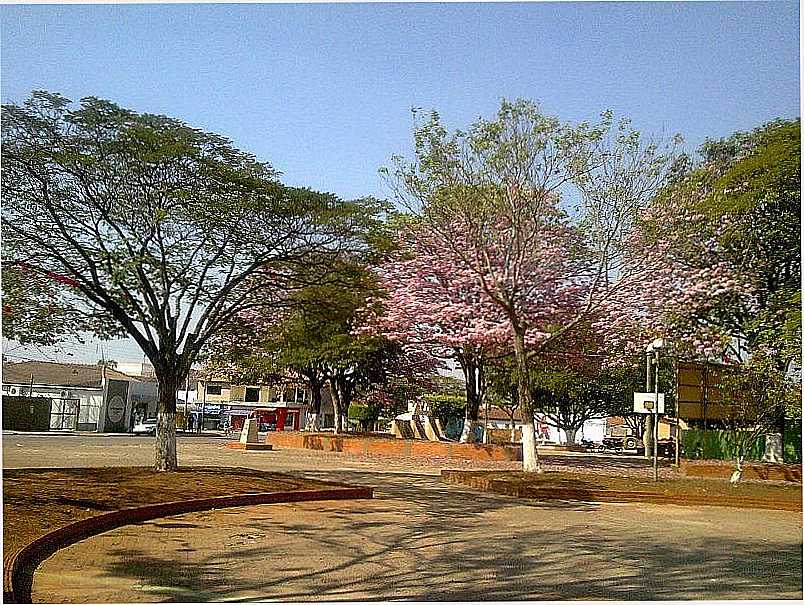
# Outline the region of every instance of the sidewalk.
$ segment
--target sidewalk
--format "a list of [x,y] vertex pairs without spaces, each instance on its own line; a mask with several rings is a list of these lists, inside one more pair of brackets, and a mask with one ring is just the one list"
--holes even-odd
[[[3,436],[9,435],[38,436],[54,436],[93,437],[152,437],[152,435],[130,433],[110,433],[90,431],[61,430],[45,431],[26,431],[4,430],[2,432]],[[186,432],[182,430],[177,430],[177,437],[201,437],[227,439],[234,438],[234,434],[229,437],[225,436],[221,431],[203,431],[202,433],[192,432]]]
[[745,512],[732,509],[575,502],[527,502],[445,484],[435,477],[374,471],[306,471],[301,476],[374,486],[374,500],[270,505],[187,514],[121,528],[75,544],[47,560],[35,575],[34,602],[367,601],[404,599],[418,601],[583,600],[797,599],[801,597],[801,514],[775,511],[751,511],[751,524],[746,523]]

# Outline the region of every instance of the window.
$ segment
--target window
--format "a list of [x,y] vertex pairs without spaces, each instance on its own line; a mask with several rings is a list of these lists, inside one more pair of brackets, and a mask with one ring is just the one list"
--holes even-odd
[[260,402],[260,393],[261,389],[258,387],[246,387],[245,392],[245,402]]
[[211,384],[206,386],[206,393],[209,395],[221,395],[222,393],[222,388],[220,384]]

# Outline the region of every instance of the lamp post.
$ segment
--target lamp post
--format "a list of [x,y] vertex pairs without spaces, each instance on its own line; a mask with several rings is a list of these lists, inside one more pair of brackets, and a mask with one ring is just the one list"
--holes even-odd
[[654,353],[654,394],[653,417],[653,434],[652,436],[654,481],[658,481],[658,419],[659,397],[659,365],[660,357],[659,352],[665,345],[665,340],[660,338],[653,341],[646,349],[648,360],[650,357],[650,353]]

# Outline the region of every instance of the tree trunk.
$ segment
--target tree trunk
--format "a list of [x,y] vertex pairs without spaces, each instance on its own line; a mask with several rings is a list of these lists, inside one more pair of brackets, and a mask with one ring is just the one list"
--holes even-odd
[[513,412],[510,417],[510,423],[511,427],[510,440],[511,444],[516,442],[516,431],[515,418]]
[[477,440],[475,431],[478,425],[478,416],[480,400],[478,396],[477,365],[469,355],[461,355],[461,366],[465,377],[466,403],[464,424],[459,441],[461,443],[473,443]]
[[154,468],[158,471],[174,471],[178,470],[177,458],[175,417],[176,413],[176,392],[181,379],[179,375],[162,375],[157,376],[158,384],[158,398],[157,421],[154,456]]
[[563,427],[566,435],[567,445],[574,445],[577,431],[577,429],[569,427]]
[[536,441],[534,424],[532,419],[526,419],[522,428],[523,467],[523,471],[528,472],[542,473],[543,471],[536,450]]
[[518,326],[514,326],[514,349],[516,361],[517,377],[517,386],[519,406],[524,418],[522,446],[523,450],[523,471],[528,472],[542,473],[543,471],[536,448],[535,429],[533,419],[533,408],[531,404],[528,365],[524,342],[524,330]]
[[312,395],[312,405],[308,414],[307,422],[304,430],[315,432],[320,430],[319,419],[322,401],[321,390],[321,383],[311,380],[310,383]]
[[352,388],[348,382],[349,378],[345,376],[337,380],[336,388],[338,392],[338,397],[340,405],[341,425],[341,429],[344,433],[349,431],[348,416],[348,410],[351,404],[352,396]]
[[333,378],[329,379],[331,396],[333,404],[334,420],[334,434],[339,434],[343,432],[342,419],[342,411],[340,391],[338,386],[337,379]]

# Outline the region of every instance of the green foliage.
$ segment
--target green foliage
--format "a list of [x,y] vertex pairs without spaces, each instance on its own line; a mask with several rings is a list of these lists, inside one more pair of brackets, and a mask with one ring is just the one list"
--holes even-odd
[[2,317],[3,337],[27,345],[50,346],[71,338],[81,339],[84,333],[93,332],[101,337],[120,336],[120,329],[111,318],[101,313],[93,312],[72,303],[70,287],[43,273],[24,266],[3,264],[2,273],[2,296],[3,310]]
[[352,402],[348,408],[347,417],[351,424],[356,425],[363,430],[369,430],[372,424],[379,419],[381,411],[380,407],[373,403],[362,403]]
[[758,435],[778,431],[786,412],[801,399],[800,384],[791,382],[783,371],[778,368],[775,359],[761,355],[757,355],[739,371],[721,377],[720,387],[721,401],[728,408],[728,415],[725,421],[729,429],[730,438],[735,459],[749,452]]
[[751,434],[744,443],[736,443],[731,431],[697,430],[683,430],[682,437],[682,443],[686,459],[705,459],[731,460],[736,458],[739,451],[743,451],[744,460],[759,460],[763,457],[765,449],[765,435]]
[[693,267],[716,261],[729,269],[754,296],[751,305],[738,304],[729,298],[715,300],[692,317],[683,317],[680,321],[717,326],[732,336],[744,338],[749,351],[763,349],[774,352],[780,368],[801,357],[801,252],[800,248],[801,214],[800,119],[790,121],[777,120],[748,133],[738,133],[720,141],[708,141],[700,149],[704,162],[677,179],[662,195],[659,202],[692,212],[701,218],[686,224],[672,223],[668,235],[675,244],[673,253]]
[[448,424],[460,421],[464,416],[466,404],[466,396],[445,394],[426,394],[424,397],[425,401],[429,404],[432,415],[440,419],[445,428]]
[[785,424],[785,429],[783,437],[783,455],[785,463],[791,463],[800,464],[802,461],[802,430],[801,417],[788,419]]

